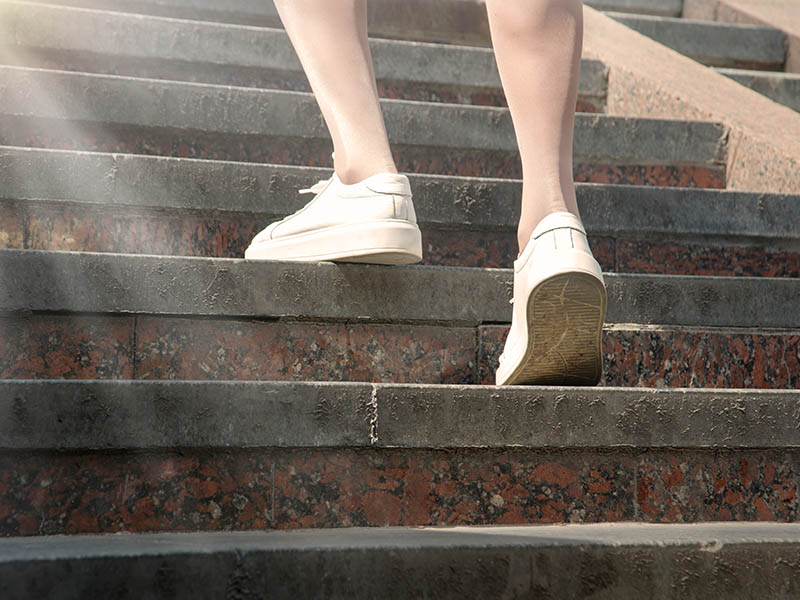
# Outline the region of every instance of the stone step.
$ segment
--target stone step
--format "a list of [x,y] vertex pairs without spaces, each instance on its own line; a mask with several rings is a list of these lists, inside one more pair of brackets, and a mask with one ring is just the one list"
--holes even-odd
[[[0,56],[5,64],[96,73],[303,91],[311,91],[300,64],[284,30],[185,20],[9,1],[0,5],[0,37],[5,36],[6,46],[0,48]],[[492,51],[484,48],[373,39],[370,43],[381,96],[389,98],[500,106],[505,103]],[[607,69],[598,61],[586,60],[582,62],[578,109],[584,112],[604,112]]]
[[700,525],[581,525],[537,527],[454,528],[322,531],[179,534],[123,536],[59,537],[0,541],[0,585],[9,600],[34,596],[60,600],[105,596],[108,590],[118,590],[116,598],[166,597],[184,599],[264,597],[264,589],[270,598],[454,598],[477,597],[490,599],[516,597],[587,598],[591,596],[621,598],[733,600],[758,597],[787,600],[800,594],[796,557],[800,547],[800,527],[796,524],[757,524],[725,523]]
[[662,390],[592,388],[436,386],[255,382],[124,382],[0,381],[0,483],[0,536],[131,531],[324,528],[349,526],[518,524],[614,521],[670,522],[736,520],[796,521],[798,517],[798,473],[800,457],[796,416],[800,406],[798,391]]
[[[305,264],[180,257],[4,250],[0,252],[0,304],[3,345],[0,360],[2,378],[331,380],[469,384],[494,382],[494,374],[510,318],[511,271],[446,267],[387,267],[325,263]],[[799,280],[770,278],[694,277],[606,274],[610,302],[602,346],[606,365],[605,386],[785,388],[800,385],[800,318],[792,308],[800,291]]]
[[[92,150],[322,166],[330,165],[331,142],[312,94],[303,93],[0,66],[0,129],[5,144]],[[724,187],[727,129],[714,123],[616,117],[578,114],[575,129],[575,171],[579,180],[604,177],[613,183],[638,183],[645,173],[655,172],[658,181],[687,180],[704,183],[706,187]],[[383,99],[382,104],[399,169],[409,172],[514,177],[520,174],[515,138],[508,109]]]
[[640,15],[651,15],[667,17],[680,17],[682,12],[683,0],[584,0],[584,4],[592,7],[598,10],[628,13],[632,13]]
[[779,73],[739,69],[719,68],[717,71],[756,91],[800,113],[800,74],[792,73]]
[[780,70],[785,60],[785,35],[778,30],[764,26],[728,23],[719,23],[706,21],[616,13],[608,13],[609,16],[631,28],[667,46],[704,64],[713,66],[758,69]]
[[[400,39],[481,45],[489,45],[489,32],[485,6],[482,0],[405,0],[401,3],[394,0],[372,0],[367,4],[370,36]],[[264,27],[281,27],[281,23],[272,0],[229,0],[223,3],[212,0],[32,0],[38,3],[98,9],[111,11]]]
[[[69,250],[240,258],[255,233],[268,223],[297,210],[308,198],[296,192],[331,174],[328,170],[290,166],[23,148],[0,146],[0,245],[17,249]],[[595,254],[605,271],[671,274],[800,277],[800,233],[797,197],[714,190],[577,184],[578,201]],[[516,226],[519,215],[520,180],[411,175],[416,211],[423,232],[425,263],[453,266],[509,267],[517,252]]]

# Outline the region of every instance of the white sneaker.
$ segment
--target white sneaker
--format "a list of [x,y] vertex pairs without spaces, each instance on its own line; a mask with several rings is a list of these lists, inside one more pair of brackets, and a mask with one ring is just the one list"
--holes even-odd
[[514,291],[512,323],[496,375],[496,385],[536,384],[545,385],[595,385],[602,375],[601,335],[606,309],[606,292],[601,269],[592,254],[580,219],[567,211],[548,215],[539,223],[522,253],[514,264]]
[[407,264],[419,262],[422,257],[421,233],[417,225],[408,179],[404,174],[380,173],[352,185],[343,184],[336,174],[300,192],[317,194],[304,208],[280,221],[273,223],[257,234],[245,252],[244,259],[300,261],[315,261],[330,260],[384,264]]

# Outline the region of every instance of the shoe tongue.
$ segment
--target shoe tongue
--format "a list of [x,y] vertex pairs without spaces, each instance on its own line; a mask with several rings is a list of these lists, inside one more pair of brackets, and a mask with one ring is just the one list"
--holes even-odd
[[580,219],[570,212],[559,212],[550,214],[540,221],[531,236],[534,240],[547,231],[557,228],[567,227],[576,229],[585,233],[585,231]]

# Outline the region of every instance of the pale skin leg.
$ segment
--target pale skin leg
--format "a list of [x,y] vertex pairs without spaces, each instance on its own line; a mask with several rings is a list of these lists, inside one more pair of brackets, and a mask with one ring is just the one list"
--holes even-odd
[[301,61],[333,140],[334,146],[334,167],[340,179],[347,184],[358,182],[376,173],[397,171],[390,149],[384,123],[379,104],[372,61],[367,40],[367,23],[366,0],[275,0],[275,4],[285,28]]
[[[515,128],[523,169],[523,192],[518,237],[520,249],[524,248],[534,228],[543,217],[553,212],[568,211],[578,214],[572,175],[572,139],[582,38],[582,0],[486,0],[492,37],[498,65]],[[276,7],[305,70],[334,142],[335,169],[343,183],[354,183],[379,172],[396,172],[380,110],[372,63],[367,41],[366,0],[275,0]]]
[[497,63],[515,129],[523,170],[523,189],[518,237],[520,250],[524,247],[538,222],[552,212],[567,211],[579,216],[575,194],[572,157],[573,130],[582,44],[582,0],[486,0],[491,34]]

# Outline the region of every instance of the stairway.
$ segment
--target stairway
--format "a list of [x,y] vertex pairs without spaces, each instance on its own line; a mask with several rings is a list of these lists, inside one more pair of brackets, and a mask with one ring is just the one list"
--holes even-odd
[[[468,0],[442,0],[423,25],[374,22],[372,45],[388,131],[401,170],[409,172],[423,239],[426,264],[401,267],[243,262],[240,257],[255,232],[306,202],[296,191],[330,174],[331,145],[304,76],[269,2],[234,0],[224,5],[206,0],[64,0],[52,3],[4,0],[0,4],[0,537],[0,597],[188,597],[435,597],[798,598],[800,397],[800,237],[797,196],[725,190],[729,129],[721,123],[605,115],[608,66],[597,60],[582,61],[575,143],[577,197],[593,250],[607,275],[609,310],[603,341],[605,376],[597,388],[495,388],[493,375],[508,327],[520,184],[514,137],[491,52],[479,27],[451,32],[435,10],[475,9]],[[657,5],[640,0],[606,6],[627,25],[690,42],[709,37],[703,25],[671,20],[681,9],[661,1],[657,17],[625,16]],[[780,68],[778,54],[730,54],[723,43],[713,63]],[[779,45],[774,32],[755,27],[756,50]]]
[[684,9],[682,0],[667,2],[660,0],[587,0],[586,4],[602,10],[619,22],[687,56],[712,67],[718,72],[796,111],[800,111],[800,74],[783,72],[786,58],[786,37],[781,31],[767,26],[743,23],[710,21],[692,18],[682,18]]

